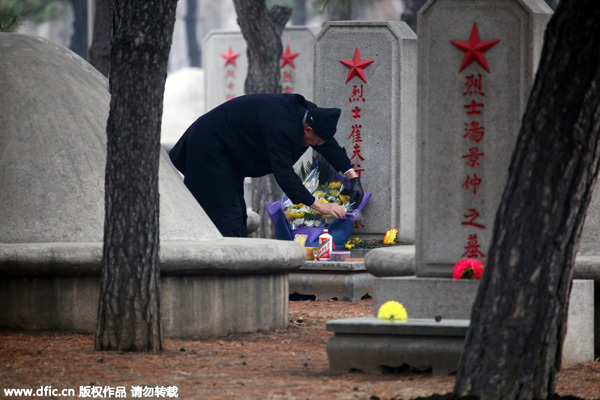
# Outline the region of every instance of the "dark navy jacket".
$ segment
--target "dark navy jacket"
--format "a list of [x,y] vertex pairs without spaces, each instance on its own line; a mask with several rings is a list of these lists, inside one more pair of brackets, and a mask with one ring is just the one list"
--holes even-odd
[[[294,203],[313,204],[314,198],[305,188],[293,169],[295,163],[307,149],[303,144],[304,129],[303,120],[306,110],[317,106],[297,94],[253,94],[237,97],[224,103],[197,119],[188,129],[169,153],[171,159],[176,168],[185,175],[184,182],[211,218],[216,218],[232,203],[235,196],[239,196],[244,177],[258,177],[272,173],[281,188]],[[337,171],[344,172],[351,168],[351,163],[345,151],[335,140],[335,138],[313,148],[325,157]]]

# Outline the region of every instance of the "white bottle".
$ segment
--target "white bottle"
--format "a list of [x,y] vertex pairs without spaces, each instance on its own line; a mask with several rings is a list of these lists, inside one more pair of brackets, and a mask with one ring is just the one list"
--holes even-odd
[[318,253],[317,260],[321,261],[322,260],[329,260],[334,247],[333,240],[332,236],[328,234],[328,229],[324,229],[322,234],[319,237],[319,248]]

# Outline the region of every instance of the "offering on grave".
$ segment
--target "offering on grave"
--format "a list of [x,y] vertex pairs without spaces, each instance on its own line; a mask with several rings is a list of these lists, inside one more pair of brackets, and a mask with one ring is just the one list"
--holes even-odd
[[407,312],[403,304],[396,301],[387,301],[379,307],[377,318],[380,319],[390,320],[392,322],[398,321],[399,322],[406,322],[408,317]]
[[473,280],[481,278],[485,265],[481,261],[472,259],[463,259],[456,263],[453,269],[453,279],[469,279]]
[[345,208],[347,212],[343,218],[336,218],[320,213],[304,204],[293,204],[287,196],[282,199],[271,204],[264,202],[275,228],[275,235],[278,240],[291,240],[298,235],[306,235],[305,247],[318,246],[318,237],[323,233],[323,229],[327,228],[335,243],[343,246],[354,229],[354,223],[361,219],[361,212],[371,197],[371,193],[365,193],[360,205],[349,203],[349,196],[342,194],[344,188],[349,186],[349,180],[334,170],[323,158],[315,159],[309,166],[301,165],[300,174],[306,188],[318,201],[326,203],[334,202]]

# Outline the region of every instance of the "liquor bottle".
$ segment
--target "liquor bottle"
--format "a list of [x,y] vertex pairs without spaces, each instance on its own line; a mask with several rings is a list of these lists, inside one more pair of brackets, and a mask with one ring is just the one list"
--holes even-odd
[[331,256],[331,252],[332,252],[334,248],[334,244],[332,236],[328,234],[328,229],[324,229],[322,234],[319,237],[319,242],[318,259],[319,261],[324,260],[329,260]]

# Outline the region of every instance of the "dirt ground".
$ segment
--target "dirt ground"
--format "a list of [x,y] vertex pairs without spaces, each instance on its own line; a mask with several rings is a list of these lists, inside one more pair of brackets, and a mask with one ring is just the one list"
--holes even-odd
[[[264,399],[268,400],[341,399],[407,399],[451,392],[454,382],[454,376],[435,376],[425,373],[409,373],[380,376],[352,373],[337,375],[330,374],[325,345],[332,334],[325,331],[326,320],[372,315],[373,300],[363,300],[359,302],[318,301],[292,301],[289,308],[290,322],[289,328],[275,331],[233,335],[207,340],[186,340],[164,339],[165,351],[161,354],[102,352],[93,352],[93,335],[66,332],[34,332],[0,331],[0,398],[25,398],[6,395],[5,388],[30,388],[36,390],[48,386],[52,389],[74,389],[75,396],[55,397],[44,395],[35,398],[94,398],[109,398],[111,391],[123,386],[128,399],[133,397],[138,387],[158,387],[154,393],[147,393],[136,398],[167,398],[175,394],[184,399]],[[587,364],[563,369],[559,375],[556,393],[562,396],[574,396],[585,399],[600,399],[600,360]],[[107,390],[102,397],[91,390]]]

